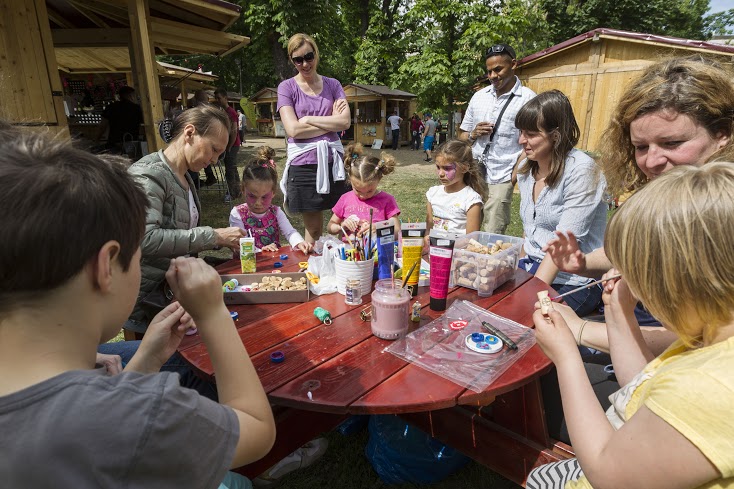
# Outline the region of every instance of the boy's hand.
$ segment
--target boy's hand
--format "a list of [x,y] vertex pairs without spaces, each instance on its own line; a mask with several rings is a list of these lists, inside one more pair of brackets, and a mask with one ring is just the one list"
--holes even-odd
[[106,372],[108,376],[116,375],[122,372],[122,361],[120,355],[112,355],[97,353],[96,357],[95,364],[105,367]]
[[261,251],[276,252],[277,252],[279,248],[277,244],[275,243],[271,243],[263,247]]
[[313,249],[313,245],[304,241],[302,241],[302,242],[296,245],[296,248],[305,254],[309,254],[312,250]]
[[176,351],[186,330],[194,325],[191,317],[178,302],[172,302],[154,317],[150,323],[138,350],[126,367],[124,371],[134,371],[142,373],[154,373],[159,371],[161,367]]
[[555,363],[569,357],[569,353],[573,351],[578,352],[576,341],[572,333],[561,314],[557,311],[553,310],[549,311],[549,317],[543,315],[540,309],[536,309],[533,315],[537,343],[548,357]]
[[185,309],[197,323],[201,324],[200,319],[214,313],[223,307],[223,300],[222,283],[218,273],[201,259],[186,257],[179,257],[172,260],[166,274],[166,278],[177,299]]

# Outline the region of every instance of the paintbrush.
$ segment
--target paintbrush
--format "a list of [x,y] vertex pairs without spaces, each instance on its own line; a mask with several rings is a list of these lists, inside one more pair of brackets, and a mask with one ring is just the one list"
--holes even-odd
[[621,277],[621,273],[613,276],[606,278],[598,280],[592,282],[562,294],[554,297],[549,300],[555,301],[564,297],[570,295],[598,284],[603,282]]
[[368,243],[368,247],[367,251],[368,255],[367,259],[371,259],[372,257],[372,234],[373,214],[373,210],[374,209],[370,208],[369,213],[370,217],[369,218]]
[[340,228],[344,234],[344,235],[347,239],[351,247],[356,249],[356,248],[353,243],[346,230],[340,224]]
[[509,349],[513,350],[517,350],[518,348],[515,342],[513,341],[506,335],[501,331],[485,321],[482,321],[481,323],[485,329],[495,336],[499,338],[507,345]]
[[407,274],[408,275],[404,275],[403,280],[401,287],[404,288],[406,287],[408,279],[412,274],[419,262],[418,260],[418,262],[414,262]]

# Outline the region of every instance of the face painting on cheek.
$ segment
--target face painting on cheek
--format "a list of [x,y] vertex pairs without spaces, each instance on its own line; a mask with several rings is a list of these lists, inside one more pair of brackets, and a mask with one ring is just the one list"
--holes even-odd
[[272,201],[274,195],[272,191],[263,195],[260,199],[256,196],[249,192],[246,192],[245,200],[248,206],[255,206],[260,200],[260,205],[264,207],[269,207]]
[[451,164],[449,165],[442,165],[437,169],[440,171],[442,170],[444,174],[444,178],[449,181],[451,181],[455,178],[456,174],[456,166],[455,164]]

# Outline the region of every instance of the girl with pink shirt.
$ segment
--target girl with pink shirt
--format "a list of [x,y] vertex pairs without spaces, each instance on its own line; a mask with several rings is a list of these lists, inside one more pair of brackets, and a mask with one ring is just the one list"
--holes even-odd
[[371,209],[373,213],[372,218],[373,222],[392,220],[394,224],[396,232],[399,232],[400,225],[398,217],[400,213],[396,200],[393,196],[377,188],[383,176],[391,173],[395,170],[396,162],[392,156],[383,152],[379,158],[368,154],[364,154],[364,147],[359,143],[352,143],[346,147],[344,160],[346,173],[353,190],[342,195],[332,210],[334,214],[328,224],[328,232],[332,234],[339,234],[343,229],[360,237],[371,232],[369,222]]

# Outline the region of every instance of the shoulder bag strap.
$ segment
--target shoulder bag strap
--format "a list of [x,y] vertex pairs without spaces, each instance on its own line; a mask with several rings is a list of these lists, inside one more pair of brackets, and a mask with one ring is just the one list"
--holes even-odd
[[496,133],[502,119],[502,117],[505,111],[510,103],[512,99],[515,95],[514,93],[510,93],[510,96],[509,96],[507,101],[502,108],[496,121],[492,132],[490,135],[490,144],[493,139]]

